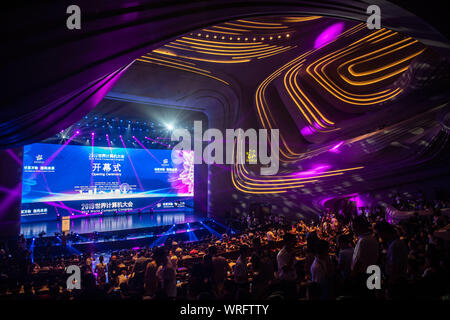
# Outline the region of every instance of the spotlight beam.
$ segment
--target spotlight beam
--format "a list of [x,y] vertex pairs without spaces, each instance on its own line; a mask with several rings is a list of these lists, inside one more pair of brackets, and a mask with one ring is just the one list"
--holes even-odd
[[143,192],[144,190],[144,189],[141,183],[136,171],[133,163],[129,154],[126,146],[121,135],[120,134],[120,139],[124,147],[130,163],[131,165],[137,180],[140,188]]
[[148,137],[146,137],[144,138],[157,143],[167,147],[170,148],[171,146],[167,144],[163,143]]
[[[49,165],[60,152],[75,138],[75,136],[79,134],[81,132],[77,131],[67,140],[67,141],[46,160],[43,166],[45,166]],[[34,172],[32,176],[31,175],[31,179],[34,179],[38,173],[39,172]]]
[[134,135],[133,137],[139,145],[147,151],[147,153],[149,153],[153,158],[154,159],[161,165],[161,162],[146,148]]
[[92,172],[94,157],[94,133],[92,133],[91,136],[91,173],[90,186],[92,187],[94,183],[93,180],[93,176]]
[[[111,156],[113,154],[110,141],[109,136],[107,133],[106,136],[110,152]],[[118,175],[116,176],[119,184],[120,186],[121,182],[119,177]],[[115,161],[113,158],[113,163],[115,166]]]

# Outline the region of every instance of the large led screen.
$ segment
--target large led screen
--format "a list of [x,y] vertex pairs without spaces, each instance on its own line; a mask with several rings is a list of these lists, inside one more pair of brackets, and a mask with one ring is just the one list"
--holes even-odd
[[142,211],[187,208],[191,205],[194,192],[194,174],[193,151],[177,151],[176,157],[182,157],[182,162],[177,165],[172,162],[172,150],[97,147],[89,146],[63,145],[36,143],[24,147],[23,166],[22,204],[21,210],[22,222],[50,220],[60,216],[72,215],[72,217],[98,214]]

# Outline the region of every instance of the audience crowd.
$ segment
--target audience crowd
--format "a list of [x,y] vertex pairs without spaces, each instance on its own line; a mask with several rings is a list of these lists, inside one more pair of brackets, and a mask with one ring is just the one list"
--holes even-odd
[[[445,299],[450,293],[449,278],[450,272],[448,242],[436,236],[435,231],[448,225],[448,217],[442,214],[438,207],[433,207],[434,213],[429,216],[415,215],[410,219],[395,225],[386,222],[382,208],[370,208],[362,214],[325,211],[318,221],[289,221],[274,215],[265,218],[248,215],[236,222],[241,228],[236,234],[225,234],[220,238],[212,236],[198,242],[178,242],[168,237],[162,246],[120,250],[99,256],[94,254],[65,255],[54,257],[33,257],[24,237],[20,236],[13,249],[4,244],[0,250],[0,299],[45,299],[68,300],[103,299],[181,299],[196,300],[233,299],[274,300],[294,299],[301,300],[342,299],[399,299],[406,298]],[[68,290],[66,284],[67,275],[65,271],[68,265],[79,265],[81,270],[81,289]],[[380,266],[381,273],[381,288],[372,290],[367,289],[367,268],[372,265]],[[420,209],[422,201],[418,200],[415,209]]]

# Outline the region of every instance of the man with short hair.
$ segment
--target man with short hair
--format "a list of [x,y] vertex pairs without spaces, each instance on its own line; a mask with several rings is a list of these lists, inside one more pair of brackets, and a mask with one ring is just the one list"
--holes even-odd
[[389,222],[384,221],[377,224],[376,226],[376,230],[382,241],[388,245],[388,249],[386,255],[385,268],[385,272],[388,279],[389,283],[397,283],[401,280],[406,278],[408,261],[408,248],[405,242],[399,238],[397,233],[393,226],[388,223]]
[[359,216],[352,220],[352,224],[351,224],[353,231],[358,237],[358,241],[354,250],[351,267],[353,275],[365,274],[368,266],[372,265],[376,265],[378,261],[378,243],[376,239],[372,236],[372,232],[369,228],[369,224],[363,216]]

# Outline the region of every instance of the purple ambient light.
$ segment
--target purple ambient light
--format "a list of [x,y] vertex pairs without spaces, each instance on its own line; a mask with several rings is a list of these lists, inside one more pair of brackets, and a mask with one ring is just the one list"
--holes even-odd
[[338,153],[340,152],[339,148],[343,145],[344,141],[342,141],[340,142],[328,150],[331,152]]
[[312,168],[312,169],[304,171],[300,171],[300,172],[294,174],[295,177],[314,177],[315,175],[319,175],[329,169],[330,169],[330,166],[328,165],[317,165]]
[[326,29],[316,38],[314,46],[315,49],[319,48],[323,46],[336,39],[342,32],[344,28],[344,24],[343,22],[339,22],[332,25]]

